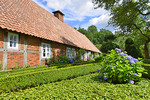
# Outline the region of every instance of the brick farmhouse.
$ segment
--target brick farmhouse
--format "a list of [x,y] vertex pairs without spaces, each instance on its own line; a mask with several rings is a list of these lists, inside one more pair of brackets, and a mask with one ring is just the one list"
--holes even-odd
[[53,15],[44,9],[31,0],[0,0],[0,63],[3,70],[8,69],[10,69],[16,66],[25,66],[29,65],[32,66],[43,65],[45,64],[45,60],[48,59],[53,58],[57,56],[67,56],[71,58],[75,57],[78,53],[78,50],[81,48],[86,50],[86,53],[84,54],[82,59],[86,60],[88,58],[89,54],[91,54],[95,52],[100,53],[100,52],[91,42],[87,37],[76,30],[64,22],[63,19],[64,14],[60,11],[55,11]]

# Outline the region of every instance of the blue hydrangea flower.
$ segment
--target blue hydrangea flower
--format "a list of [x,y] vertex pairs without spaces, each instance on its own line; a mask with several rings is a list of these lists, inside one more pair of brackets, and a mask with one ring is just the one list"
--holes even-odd
[[109,66],[110,70],[112,67],[113,66]]
[[130,84],[134,84],[134,81],[132,80],[129,81]]
[[135,76],[137,76],[137,73],[134,73]]
[[132,59],[128,56],[127,55],[127,60],[131,60]]
[[118,54],[120,55],[124,55],[124,53],[122,52],[120,53]]
[[104,66],[103,64],[102,67]]
[[88,58],[87,61],[88,59],[88,61],[92,59]]
[[124,56],[129,56],[126,54],[124,54]]
[[116,66],[113,67],[116,69]]
[[105,74],[103,77],[104,80],[107,80],[108,78]]
[[115,47],[116,51],[121,52],[121,49],[116,48]]
[[60,62],[63,63],[63,61]]
[[134,58],[132,58],[133,61],[138,62],[138,59]]
[[70,63],[74,63],[74,61],[70,58],[68,60]]
[[124,51],[124,53],[127,53],[127,51]]
[[98,68],[96,72],[98,73],[100,70]]
[[64,62],[67,63],[67,61]]
[[128,61],[132,64],[137,64],[132,60]]

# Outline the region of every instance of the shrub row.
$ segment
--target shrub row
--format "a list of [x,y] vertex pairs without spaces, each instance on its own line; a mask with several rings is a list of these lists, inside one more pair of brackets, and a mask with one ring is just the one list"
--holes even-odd
[[77,77],[78,76],[85,75],[89,73],[94,72],[98,69],[100,65],[98,63],[96,64],[91,64],[76,66],[60,69],[53,69],[41,71],[35,72],[37,71],[29,73],[31,72],[30,71],[23,74],[24,73],[19,74],[6,77],[2,78],[1,76],[0,81],[0,93],[13,91],[17,91],[21,89],[26,89],[24,88],[32,87],[47,83],[57,81],[66,79],[71,78]]
[[142,66],[147,70],[148,74],[143,74],[143,77],[149,78],[150,80],[150,64],[143,64]]

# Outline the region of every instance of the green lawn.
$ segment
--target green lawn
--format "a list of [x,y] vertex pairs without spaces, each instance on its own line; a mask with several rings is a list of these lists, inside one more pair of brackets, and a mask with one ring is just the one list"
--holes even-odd
[[42,100],[47,99],[56,100],[65,100],[63,99],[70,100],[68,99],[73,100],[100,100],[112,99],[116,100],[120,99],[125,100],[150,100],[150,80],[148,79],[142,78],[142,80],[138,83],[134,85],[128,84],[112,84],[102,81],[104,80],[99,80],[99,77],[97,73],[93,73],[95,74],[91,74],[83,76],[78,77],[74,79],[68,80],[63,80],[63,81],[46,84],[38,87],[31,88],[14,93],[13,92],[9,93],[4,93],[0,95],[0,98],[3,100],[8,100],[12,99],[16,100],[28,99],[32,100],[37,99]]

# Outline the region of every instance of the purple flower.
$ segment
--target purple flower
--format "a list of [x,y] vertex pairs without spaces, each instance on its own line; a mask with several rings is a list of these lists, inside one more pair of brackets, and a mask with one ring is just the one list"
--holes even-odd
[[124,53],[127,53],[127,51],[124,51]]
[[107,80],[108,78],[105,74],[103,77],[104,80]]
[[134,81],[132,80],[129,81],[130,84],[134,84]]
[[121,52],[121,49],[115,48],[116,51]]
[[137,76],[137,73],[134,73],[135,76]]
[[113,66],[109,66],[110,70],[112,67]]
[[100,70],[98,68],[96,72],[98,73]]
[[127,55],[127,60],[131,60],[132,59],[128,56]]
[[113,67],[116,69],[116,66]]
[[138,59],[134,58],[131,59],[135,62],[138,62]]
[[87,61],[88,59],[88,61],[92,59],[88,58]]
[[47,65],[46,66],[47,68]]
[[128,61],[132,64],[137,64],[132,60]]
[[122,52],[120,53],[118,54],[120,55],[124,55],[124,53]]
[[103,64],[102,67],[104,66]]
[[67,63],[67,61],[64,62]]
[[63,61],[60,62],[63,63]]
[[124,54],[124,56],[129,56],[126,54]]

